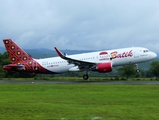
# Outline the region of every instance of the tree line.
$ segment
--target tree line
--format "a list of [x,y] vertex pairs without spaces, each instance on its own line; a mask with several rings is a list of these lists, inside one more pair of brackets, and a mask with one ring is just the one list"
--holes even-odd
[[[136,72],[135,66],[133,65],[127,65],[115,68],[111,73],[107,73],[107,75],[112,76],[127,77],[125,78],[134,77],[140,77],[147,78],[154,77],[159,78],[159,60],[155,60],[150,63],[150,67],[146,70],[140,69],[140,72]],[[17,72],[11,71],[7,71],[3,69],[3,66],[9,64],[10,64],[10,60],[9,59],[7,51],[6,53],[5,51],[2,55],[0,52],[0,77],[13,78],[22,78],[37,77],[38,75],[31,73]],[[81,73],[77,72],[79,73],[74,73],[70,72],[72,73],[66,73],[61,75],[61,74],[58,76],[80,76]],[[102,74],[97,73],[93,72],[89,73],[93,76],[106,76],[106,75],[102,73]]]
[[29,73],[21,72],[7,71],[3,69],[3,66],[9,64],[11,64],[9,57],[7,52],[4,52],[2,55],[0,52],[0,77],[3,78],[1,77],[10,78],[26,78],[35,77],[35,74]]

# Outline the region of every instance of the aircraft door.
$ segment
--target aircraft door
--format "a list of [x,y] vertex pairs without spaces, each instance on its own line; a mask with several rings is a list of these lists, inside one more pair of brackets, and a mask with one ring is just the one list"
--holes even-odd
[[135,50],[134,53],[134,58],[139,58],[139,50]]

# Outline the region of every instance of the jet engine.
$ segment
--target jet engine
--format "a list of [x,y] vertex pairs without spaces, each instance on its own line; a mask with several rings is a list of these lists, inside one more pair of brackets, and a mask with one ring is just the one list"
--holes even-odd
[[111,72],[112,70],[112,63],[110,62],[106,62],[108,63],[102,63],[97,65],[96,68],[98,72]]

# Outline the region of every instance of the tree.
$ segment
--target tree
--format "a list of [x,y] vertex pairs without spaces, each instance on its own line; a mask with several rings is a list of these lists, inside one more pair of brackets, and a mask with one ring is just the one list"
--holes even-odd
[[36,74],[28,73],[17,72],[11,71],[7,71],[3,69],[4,64],[5,65],[10,64],[10,60],[8,56],[8,53],[6,52],[2,54],[0,52],[0,77],[20,77],[24,78],[29,77],[35,77]]
[[134,65],[125,65],[125,66],[118,68],[118,70],[121,74],[121,75],[126,77],[127,79],[131,76],[133,76],[137,75],[136,69],[135,69]]
[[153,61],[151,64],[150,69],[150,73],[153,75],[155,75],[153,76],[159,78],[159,61]]
[[2,54],[0,52],[0,77],[4,77],[7,72],[8,71],[6,71],[3,69],[3,65],[8,64],[10,63],[9,56],[8,58],[8,53],[6,52]]

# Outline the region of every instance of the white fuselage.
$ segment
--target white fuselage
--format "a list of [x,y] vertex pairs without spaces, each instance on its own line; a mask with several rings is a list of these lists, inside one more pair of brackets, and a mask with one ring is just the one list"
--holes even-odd
[[[69,55],[69,57],[77,60],[84,61],[92,62],[96,64],[104,63],[112,61],[112,66],[118,66],[132,64],[140,63],[152,60],[152,59],[156,58],[157,55],[153,52],[148,51],[148,49],[140,47],[131,47],[129,48],[118,49],[112,50],[107,50],[96,52],[86,53],[73,55]],[[53,58],[37,59],[36,60],[41,66],[50,71],[57,73],[61,73],[71,71],[78,71],[78,69],[76,69],[76,65],[74,64],[69,63],[68,61],[63,59],[59,57],[51,57]],[[110,59],[111,57],[112,59],[112,60]]]

